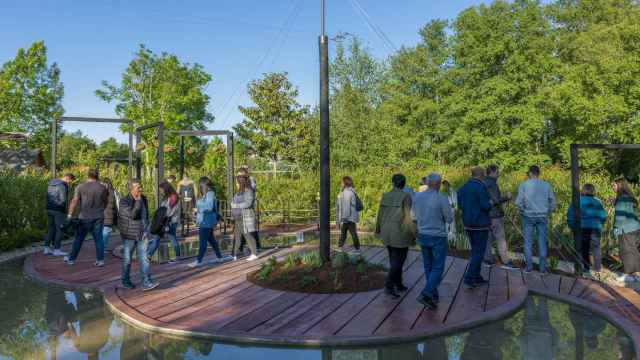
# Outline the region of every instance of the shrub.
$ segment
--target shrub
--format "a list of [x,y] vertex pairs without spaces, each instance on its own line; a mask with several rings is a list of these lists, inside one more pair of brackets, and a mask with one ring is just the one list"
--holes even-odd
[[306,288],[315,285],[319,283],[319,279],[317,277],[309,275],[304,275],[300,281],[299,286],[302,288]]
[[301,263],[301,256],[299,253],[295,252],[291,253],[286,256],[283,262],[283,270],[288,271],[293,269],[298,265]]
[[314,270],[321,267],[323,265],[322,260],[318,251],[308,251],[303,254],[301,259],[302,263],[306,268],[310,270]]
[[332,258],[332,268],[336,270],[341,270],[345,268],[349,263],[349,255],[343,252],[337,252]]

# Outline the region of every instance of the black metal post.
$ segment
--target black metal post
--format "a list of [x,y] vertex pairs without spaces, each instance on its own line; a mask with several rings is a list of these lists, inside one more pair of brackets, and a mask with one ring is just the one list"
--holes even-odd
[[179,139],[179,147],[180,145],[179,155],[180,159],[178,160],[180,161],[179,166],[179,176],[180,180],[182,180],[184,176],[184,168],[185,168],[184,164],[185,160],[185,156],[184,151],[185,151],[184,146],[184,136],[180,136]]
[[57,177],[57,170],[56,166],[57,154],[57,135],[58,119],[53,119],[52,123],[51,136],[51,151],[50,168],[51,178],[53,179]]
[[234,141],[232,132],[227,135],[227,168],[228,166],[227,175],[227,202],[230,203],[233,198],[234,188],[234,179],[235,175],[234,162],[234,147],[233,143]]
[[157,127],[158,147],[157,162],[156,189],[156,208],[160,208],[160,185],[164,180],[164,126],[162,122],[160,122]]
[[133,157],[134,147],[133,142],[134,144],[133,133],[133,125],[132,122],[129,126],[128,140],[129,144],[128,159],[128,182],[130,182],[132,178],[133,168]]
[[579,166],[578,147],[575,143],[570,146],[571,166],[572,198],[572,205],[574,220],[574,228],[573,235],[575,246],[576,255],[578,258],[575,263],[575,268],[577,275],[581,274],[583,269],[582,262],[581,216],[580,201],[580,173]]
[[324,17],[325,7],[324,0],[321,0],[321,34],[319,38],[320,80],[320,182],[320,244],[319,249],[321,258],[325,262],[330,261],[330,156],[329,99],[329,72],[328,65],[329,61],[328,48],[328,38],[325,34],[324,29]]
[[136,179],[140,182],[142,178],[141,159],[141,152],[139,149],[142,139],[141,133],[140,131],[136,131],[136,152],[135,150],[136,158],[136,165],[135,163],[136,171]]

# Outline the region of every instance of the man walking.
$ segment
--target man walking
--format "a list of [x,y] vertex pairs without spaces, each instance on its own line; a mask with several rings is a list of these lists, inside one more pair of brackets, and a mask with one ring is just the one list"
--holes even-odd
[[508,256],[504,222],[504,214],[503,204],[511,200],[511,195],[502,193],[498,184],[499,170],[496,165],[489,165],[486,171],[487,175],[484,181],[492,203],[492,207],[490,213],[491,225],[484,260],[489,265],[494,265],[492,250],[492,244],[495,243],[500,260],[504,269],[514,269],[515,267]]
[[528,173],[529,179],[519,186],[516,204],[522,214],[524,238],[524,253],[526,265],[525,272],[530,272],[533,270],[532,249],[534,233],[536,230],[538,234],[539,268],[541,273],[546,273],[546,267],[545,267],[547,252],[547,234],[548,218],[556,207],[556,200],[550,184],[544,181],[539,179],[540,174],[540,170],[538,166],[530,166]]
[[96,259],[95,266],[101,267],[104,266],[104,245],[102,232],[104,217],[104,211],[107,203],[108,195],[108,191],[103,185],[98,182],[99,178],[97,170],[91,169],[88,173],[86,182],[78,186],[73,199],[69,207],[68,219],[71,219],[77,209],[80,222],[73,245],[71,254],[63,260],[69,265],[73,265],[80,251],[87,234],[91,233],[95,243],[96,253]]
[[136,249],[142,281],[142,290],[147,291],[156,287],[160,284],[151,280],[150,271],[150,264],[147,256],[148,248],[148,221],[149,211],[147,199],[142,193],[142,188],[139,180],[131,180],[128,186],[129,190],[129,194],[120,200],[120,208],[118,220],[120,232],[123,242],[123,267],[121,279],[124,288],[135,289],[130,277],[131,259],[133,250]]
[[428,190],[415,194],[412,206],[412,212],[417,222],[418,236],[418,241],[421,247],[426,281],[426,285],[417,300],[428,309],[436,309],[439,298],[438,287],[442,279],[448,247],[446,224],[450,224],[453,220],[453,211],[446,196],[440,193],[441,177],[439,173],[431,173],[427,177]]
[[492,208],[492,204],[484,181],[485,175],[484,169],[480,167],[474,167],[471,171],[471,179],[466,182],[460,189],[458,193],[458,203],[463,215],[463,223],[471,244],[471,258],[464,279],[465,286],[470,289],[488,283],[481,275],[481,271],[482,261],[486,251],[491,222],[489,214]]
[[[52,254],[55,256],[64,256],[68,255],[61,250],[61,245],[63,234],[62,227],[64,223],[68,205],[68,198],[69,188],[71,184],[75,179],[74,174],[69,173],[64,175],[61,179],[53,179],[49,181],[47,192],[47,203],[46,205],[48,221],[48,232],[45,241],[43,253],[46,255]],[[53,251],[51,251],[50,245],[53,245]]]

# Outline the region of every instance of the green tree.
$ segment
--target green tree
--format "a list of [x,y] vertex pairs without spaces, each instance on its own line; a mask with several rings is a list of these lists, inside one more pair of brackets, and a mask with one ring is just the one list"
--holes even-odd
[[[132,120],[137,127],[161,121],[167,130],[204,130],[214,119],[207,109],[210,99],[205,92],[212,78],[201,65],[181,62],[176,55],[164,53],[158,55],[141,44],[137,53],[123,74],[120,86],[116,86],[103,81],[102,88],[96,91],[96,95],[104,101],[116,103],[115,110],[119,116]],[[202,140],[196,137],[185,137],[186,146],[194,155],[187,157],[187,164],[193,166],[200,165],[204,151]],[[176,167],[178,160],[178,136],[168,134],[165,138],[167,165]],[[157,142],[152,131],[146,131],[143,135],[147,150],[143,153],[145,162],[150,165],[154,157],[153,149],[157,149]],[[124,125],[122,131],[129,131]]]
[[298,91],[288,79],[286,73],[266,73],[262,79],[252,81],[248,86],[248,93],[254,105],[249,107],[240,106],[239,110],[245,117],[243,121],[234,127],[235,131],[250,149],[252,153],[273,161],[287,161],[298,162],[299,147],[304,147],[311,133],[310,125],[307,121],[309,109],[300,105],[297,101]]
[[49,132],[52,120],[63,115],[62,98],[64,93],[63,86],[60,80],[60,71],[56,63],[49,65],[47,59],[47,51],[43,41],[33,43],[28,49],[19,49],[14,59],[4,63],[0,70],[0,131],[17,132],[30,134],[29,145],[48,151],[48,144],[50,144]]
[[100,158],[125,159],[128,158],[129,149],[127,144],[119,143],[115,138],[111,137],[106,140],[100,143],[96,149],[96,155]]
[[74,166],[93,167],[96,165],[96,145],[94,141],[87,137],[79,130],[71,133],[63,132],[58,143],[58,168],[69,168]]

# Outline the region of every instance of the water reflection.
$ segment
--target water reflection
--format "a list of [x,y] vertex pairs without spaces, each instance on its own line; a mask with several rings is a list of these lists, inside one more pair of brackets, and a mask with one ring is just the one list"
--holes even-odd
[[248,347],[191,339],[175,339],[145,332],[127,325],[110,313],[104,305],[101,295],[96,292],[64,289],[57,287],[46,287],[28,280],[22,275],[21,264],[0,265],[0,359],[242,359],[299,359],[338,360],[346,359],[379,360],[413,359],[417,360],[522,359],[634,359],[632,341],[622,332],[604,320],[583,309],[537,297],[528,298],[523,309],[508,319],[473,329],[457,335],[429,339],[417,344],[406,344],[377,348],[370,347],[358,349],[308,349]]

